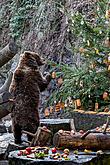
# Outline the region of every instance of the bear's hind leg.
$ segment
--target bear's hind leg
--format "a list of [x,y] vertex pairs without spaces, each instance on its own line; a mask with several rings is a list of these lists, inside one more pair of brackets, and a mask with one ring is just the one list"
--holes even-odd
[[21,144],[22,143],[21,136],[22,135],[21,128],[18,124],[17,124],[13,126],[13,130],[15,141],[16,144]]

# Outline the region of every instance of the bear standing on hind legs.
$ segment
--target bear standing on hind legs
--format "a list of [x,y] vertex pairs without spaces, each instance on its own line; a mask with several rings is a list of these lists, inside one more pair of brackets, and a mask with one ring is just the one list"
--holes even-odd
[[[14,105],[12,111],[12,124],[15,141],[15,143],[20,144],[21,142],[22,129],[30,132],[35,133],[39,125],[39,116],[38,109],[40,94],[40,92],[44,91],[45,89],[48,85],[51,79],[50,73],[43,77],[39,69],[39,66],[43,65],[45,63],[43,61],[38,54],[33,52],[25,51],[24,54],[21,55],[19,63],[17,68],[14,73],[12,82],[10,88],[10,92],[13,94],[14,98]],[[31,138],[29,135],[28,138],[29,142],[31,139]]]

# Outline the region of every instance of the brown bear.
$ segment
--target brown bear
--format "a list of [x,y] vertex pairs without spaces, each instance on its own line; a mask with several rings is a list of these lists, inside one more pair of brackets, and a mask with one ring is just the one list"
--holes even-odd
[[[40,66],[44,64],[44,63],[42,59],[37,53],[28,51],[26,51],[21,55],[20,60],[18,66],[15,71],[14,73],[12,82],[10,86],[10,91],[14,98],[14,105],[12,109],[12,124],[15,141],[15,143],[21,143],[21,140],[22,130],[25,130],[30,132],[35,133],[39,125],[39,119],[38,106],[39,104],[40,92],[44,91],[45,89],[48,85],[51,79],[50,73],[43,77],[39,69]],[[31,140],[31,138],[32,137],[28,136],[28,140]]]

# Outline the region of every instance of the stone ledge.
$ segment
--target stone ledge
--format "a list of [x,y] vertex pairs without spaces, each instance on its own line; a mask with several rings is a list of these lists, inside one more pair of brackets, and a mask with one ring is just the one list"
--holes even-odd
[[79,130],[83,129],[84,130],[86,131],[90,129],[93,129],[102,125],[106,123],[107,118],[110,114],[110,112],[106,113],[107,112],[102,112],[98,113],[91,111],[75,110],[69,113],[71,113],[71,116],[74,120],[76,129]]
[[50,129],[51,130],[53,134],[59,131],[60,129],[67,130],[67,131],[70,130],[70,119],[41,119],[40,121],[40,125],[43,126],[44,126],[44,125],[48,127],[48,129]]

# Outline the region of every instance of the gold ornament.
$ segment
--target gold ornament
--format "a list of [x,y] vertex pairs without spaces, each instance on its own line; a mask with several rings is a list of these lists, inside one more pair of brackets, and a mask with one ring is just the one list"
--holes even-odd
[[99,54],[99,51],[96,47],[95,50],[96,54]]
[[93,69],[96,67],[96,63],[94,61],[92,64],[91,62],[90,68]]
[[103,98],[104,100],[108,99],[108,92],[104,92],[103,94]]
[[110,52],[108,55],[108,64],[110,64]]
[[80,99],[78,99],[74,101],[75,106],[75,110],[76,108],[81,106],[81,103]]
[[99,107],[99,105],[96,101],[95,106],[95,110],[97,111]]
[[64,103],[59,101],[57,105],[56,103],[55,110],[56,112],[60,111],[62,108],[62,111],[65,107],[65,104]]
[[108,36],[105,41],[105,45],[106,47],[110,47],[110,38]]
[[108,63],[108,59],[104,59],[103,62],[103,63],[107,65]]
[[50,106],[50,113],[53,113],[53,108],[54,107]]
[[52,78],[55,79],[56,77],[56,72],[52,72]]
[[58,78],[58,80],[57,81],[59,86],[63,84],[63,79],[62,78]]
[[87,45],[90,46],[90,42],[91,41],[87,40]]
[[108,71],[110,71],[110,64],[108,67]]
[[44,112],[46,118],[47,117],[50,115],[49,109],[47,107]]
[[106,10],[106,12],[105,16],[108,20],[110,17],[110,9],[108,10]]
[[57,105],[56,103],[55,110],[56,112],[60,111],[60,103],[58,103]]
[[80,49],[79,47],[79,52],[82,53],[86,52],[85,51],[85,50],[82,46]]

